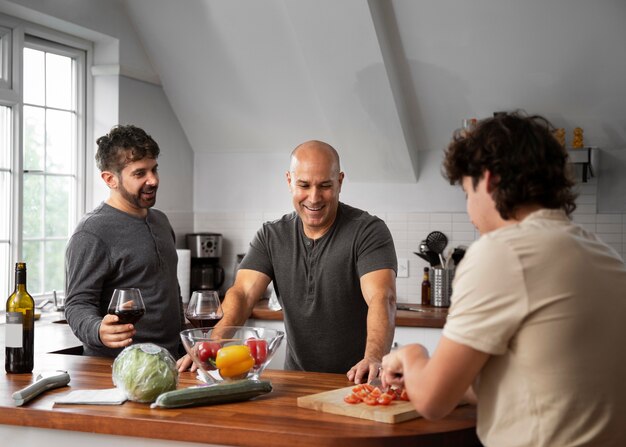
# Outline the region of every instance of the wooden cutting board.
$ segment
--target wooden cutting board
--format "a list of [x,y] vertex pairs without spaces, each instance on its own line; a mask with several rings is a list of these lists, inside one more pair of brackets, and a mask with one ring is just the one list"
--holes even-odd
[[296,402],[299,407],[311,409],[329,413],[365,419],[386,423],[396,423],[401,422],[419,417],[419,415],[411,403],[407,401],[394,400],[390,405],[386,406],[379,405],[373,406],[369,406],[362,402],[357,404],[349,404],[343,401],[345,396],[351,394],[352,387],[347,387],[330,391],[299,397]]

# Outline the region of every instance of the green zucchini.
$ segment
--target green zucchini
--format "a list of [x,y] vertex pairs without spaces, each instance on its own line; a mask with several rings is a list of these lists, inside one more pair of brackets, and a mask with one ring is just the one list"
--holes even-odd
[[204,386],[190,387],[166,392],[159,395],[151,407],[176,408],[190,406],[198,406],[219,404],[237,402],[247,400],[271,392],[272,388],[271,382],[267,381],[253,380],[238,381],[210,386]]

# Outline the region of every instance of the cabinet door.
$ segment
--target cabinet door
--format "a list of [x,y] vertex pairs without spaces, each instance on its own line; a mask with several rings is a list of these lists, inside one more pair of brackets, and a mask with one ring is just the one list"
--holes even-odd
[[408,344],[417,343],[424,345],[428,350],[430,355],[432,355],[438,343],[442,333],[442,329],[438,328],[406,327],[395,327],[394,345],[396,342],[398,347]]

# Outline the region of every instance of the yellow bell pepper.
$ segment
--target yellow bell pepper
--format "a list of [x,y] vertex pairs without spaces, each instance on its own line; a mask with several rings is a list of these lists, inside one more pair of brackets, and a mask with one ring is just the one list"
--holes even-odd
[[221,348],[217,353],[216,362],[216,366],[221,376],[226,379],[243,378],[253,368],[255,361],[251,354],[249,347],[244,345],[232,345]]

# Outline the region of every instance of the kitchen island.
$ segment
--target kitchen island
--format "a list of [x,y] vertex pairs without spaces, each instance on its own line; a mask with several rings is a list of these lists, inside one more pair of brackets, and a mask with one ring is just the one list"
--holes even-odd
[[[228,445],[253,446],[402,446],[406,445],[435,446],[445,445],[464,446],[480,445],[475,434],[476,412],[473,406],[458,407],[451,415],[441,421],[428,421],[421,418],[395,424],[391,424],[318,412],[296,406],[298,397],[350,386],[345,375],[273,370],[267,370],[262,377],[272,381],[274,391],[251,401],[216,406],[178,409],[151,409],[149,405],[130,402],[113,406],[81,405],[59,405],[54,403],[55,396],[75,390],[112,388],[111,369],[112,359],[80,356],[81,347],[60,312],[47,312],[35,324],[35,374],[42,371],[67,370],[71,376],[70,386],[49,391],[21,407],[15,407],[10,394],[31,383],[34,374],[1,374],[0,379],[0,438],[18,440],[24,445],[109,447],[114,443],[126,446],[159,446]],[[426,312],[399,311],[398,318],[408,318],[409,325],[445,321],[445,311],[435,310]],[[282,314],[262,308],[263,302],[254,317],[267,323],[273,320],[282,320]],[[187,372],[180,375],[179,388],[199,384],[194,373]],[[4,347],[4,327],[0,323],[0,341]],[[4,360],[4,349],[1,350],[0,359]]]
[[[74,390],[112,388],[111,359],[80,356],[80,344],[59,312],[43,313],[35,328],[35,373],[51,370],[67,370],[71,378],[70,386],[50,391],[21,407],[14,406],[11,394],[30,383],[34,376],[30,374],[0,375],[0,438],[17,440],[24,446],[43,445],[47,447],[100,446],[176,446],[212,445],[271,446],[402,446],[406,445],[435,446],[441,445],[470,446],[479,445],[475,433],[475,408],[468,406],[458,408],[448,417],[439,421],[427,421],[421,418],[396,424],[389,424],[319,412],[297,407],[297,397],[350,386],[345,375],[267,370],[262,377],[271,380],[275,391],[249,402],[183,409],[151,409],[148,405],[129,402],[116,406],[74,405],[54,405],[54,396]],[[409,325],[445,321],[445,315],[441,310],[425,312],[398,311],[398,318],[408,318]],[[260,308],[255,309],[255,318],[266,324],[274,320],[282,320],[282,314]],[[193,373],[187,372],[180,375],[179,388],[200,384]],[[0,323],[0,340],[4,347],[4,329]],[[4,360],[4,349],[1,350],[0,359]]]
[[[213,406],[177,409],[151,409],[149,405],[131,402],[112,406],[54,404],[55,396],[74,390],[112,388],[111,359],[59,354],[37,354],[36,371],[61,369],[69,372],[71,379],[70,386],[49,391],[21,407],[15,407],[11,398],[12,393],[30,383],[33,375],[1,375],[0,383],[0,437],[17,441],[22,445],[70,446],[77,445],[109,445],[113,442],[123,446],[146,445],[190,445],[194,443],[208,445],[273,446],[438,446],[442,445],[469,446],[479,445],[475,435],[475,408],[470,406],[459,407],[448,417],[439,421],[428,421],[421,418],[395,424],[389,424],[324,413],[297,407],[297,397],[349,386],[345,375],[271,370],[264,372],[264,378],[272,382],[274,391],[251,401]],[[180,375],[179,387],[198,385],[195,374],[187,372]]]

